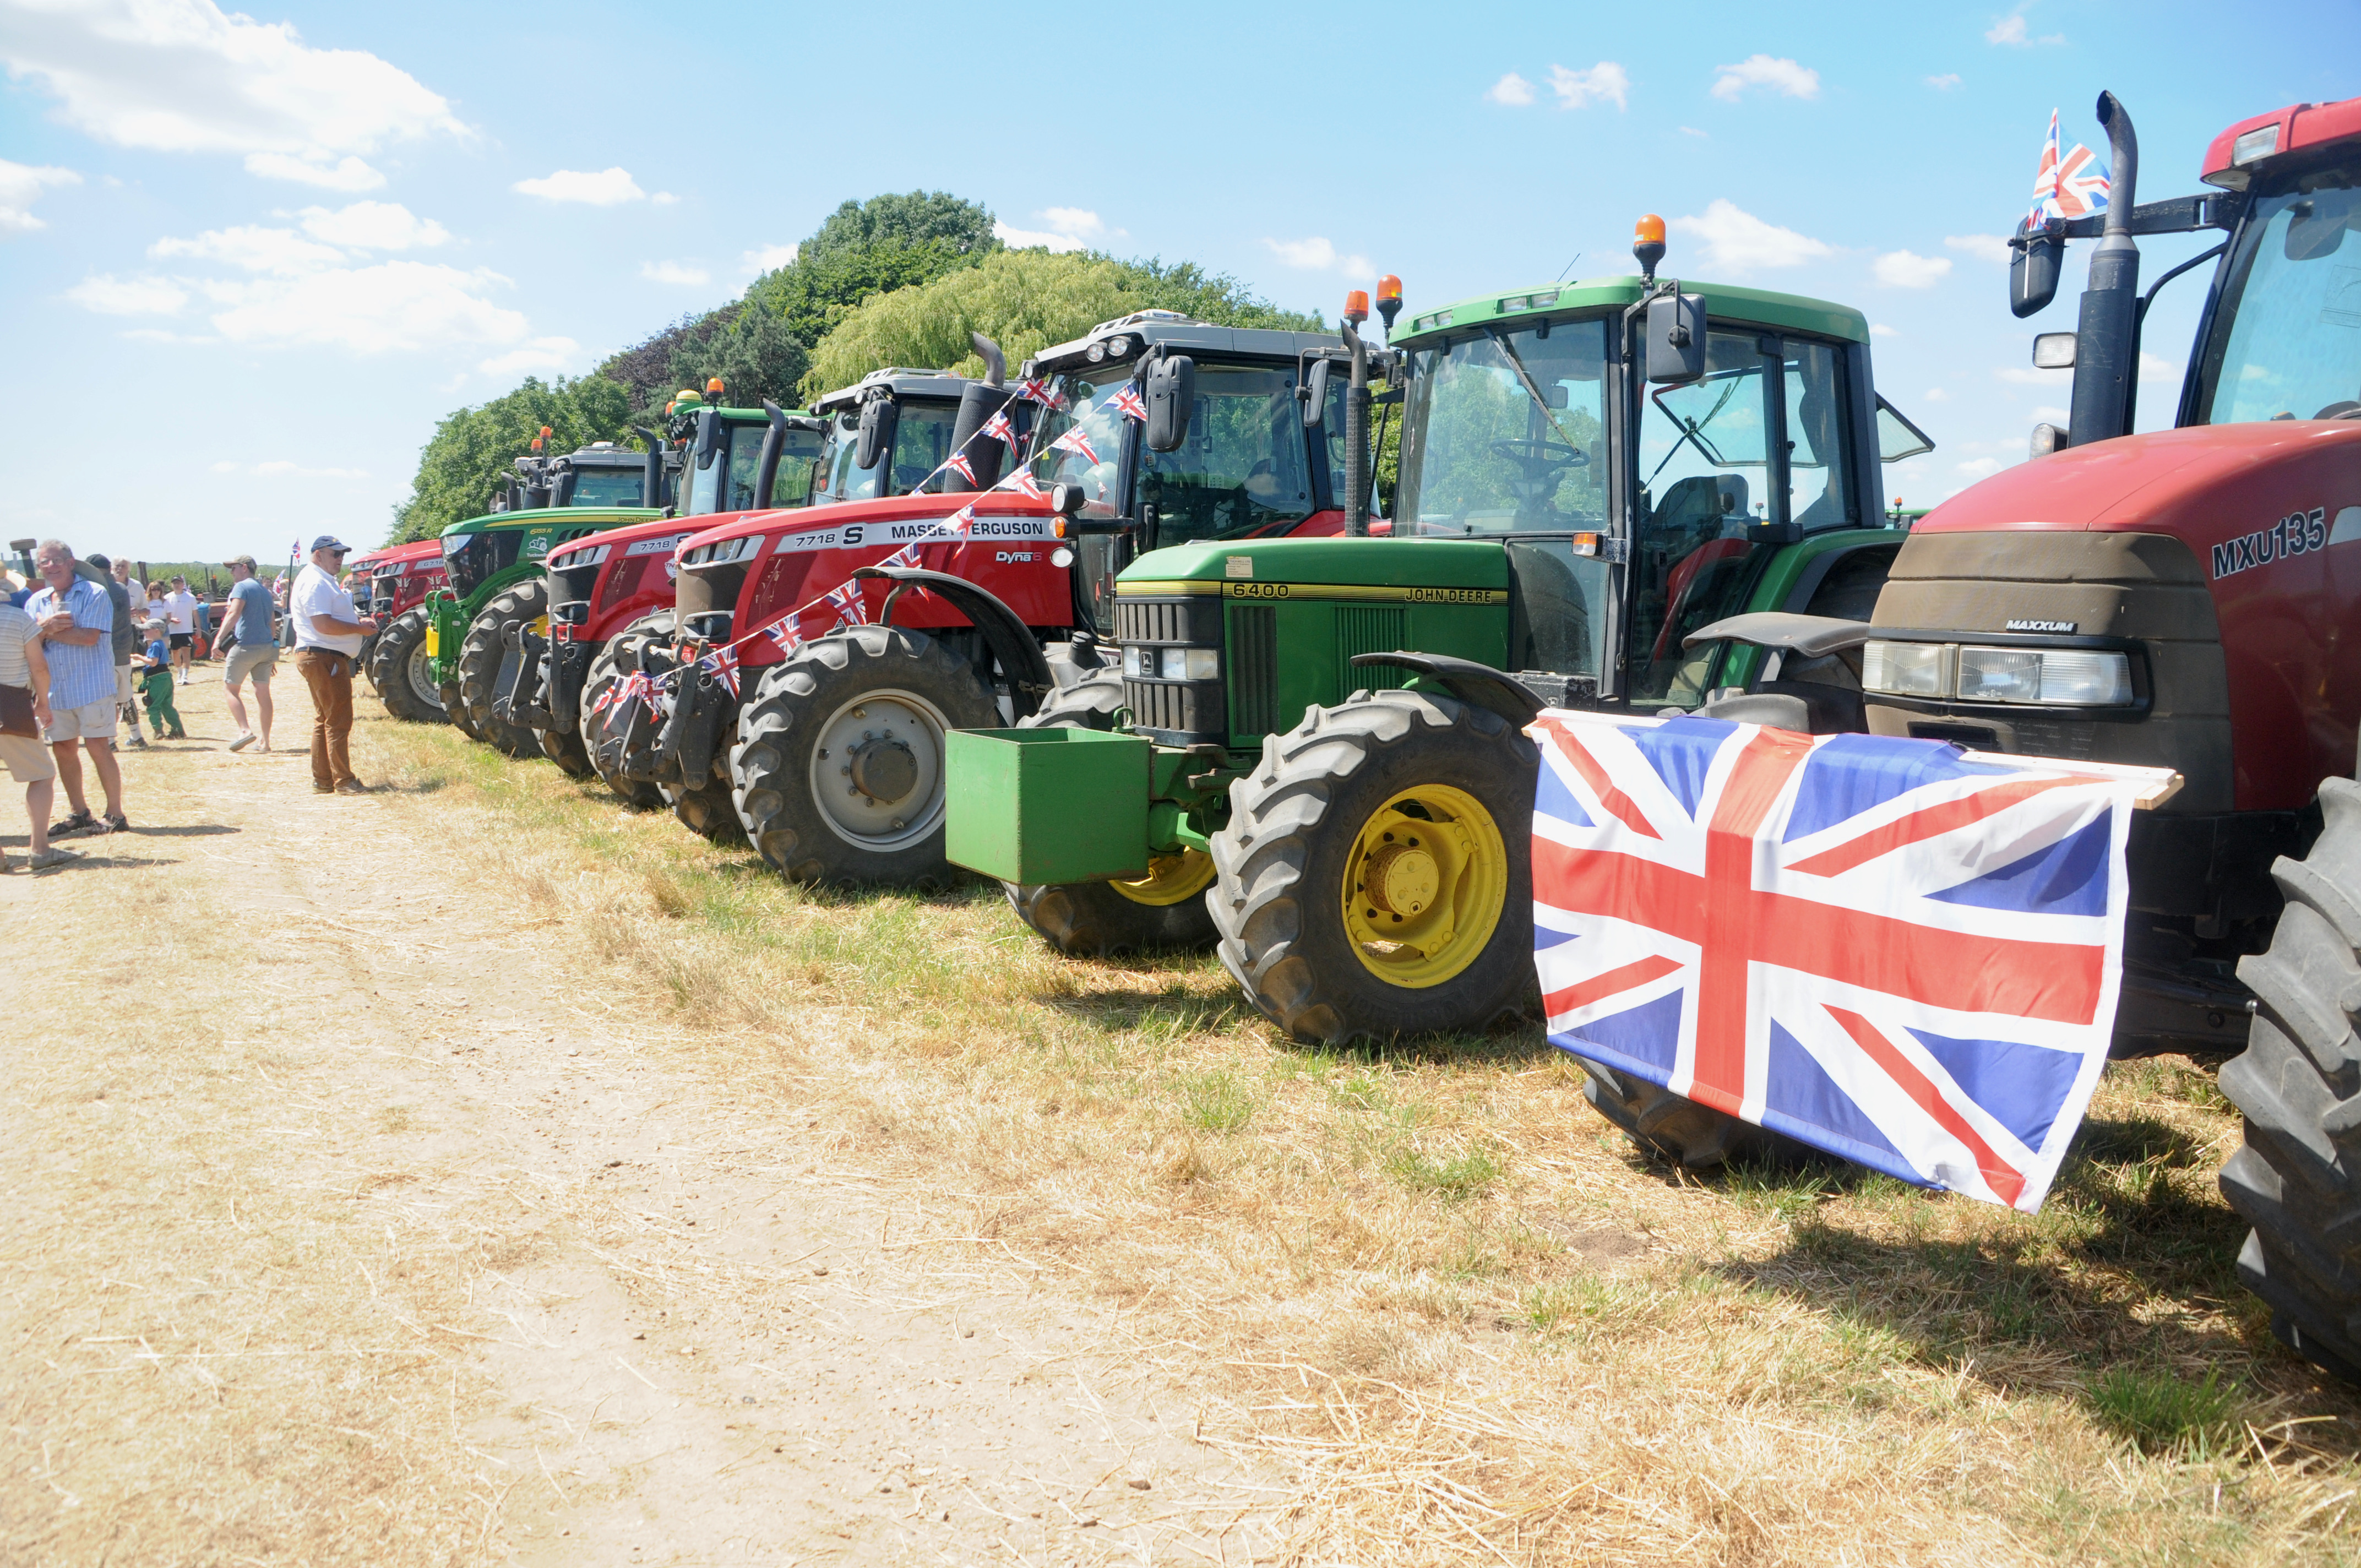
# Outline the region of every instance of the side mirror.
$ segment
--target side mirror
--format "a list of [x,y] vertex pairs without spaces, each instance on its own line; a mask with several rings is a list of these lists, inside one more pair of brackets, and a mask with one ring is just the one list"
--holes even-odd
[[2071,369],[2077,362],[2078,335],[2072,332],[2057,332],[2037,334],[2033,343],[2032,362],[2035,367],[2044,369]]
[[2061,277],[2064,243],[2061,236],[2055,235],[2046,226],[2020,233],[2010,239],[2010,304],[2013,314],[2021,320],[2046,308],[2055,297]]
[[1178,450],[1186,440],[1194,408],[1194,362],[1186,356],[1167,355],[1156,360],[1148,371],[1146,392],[1148,410],[1145,437],[1147,445],[1155,452],[1167,453]]
[[856,466],[864,470],[874,469],[891,450],[898,421],[898,409],[895,400],[888,396],[874,398],[863,403],[861,412],[855,455]]
[[1317,429],[1323,424],[1328,388],[1334,364],[1323,356],[1312,361],[1308,378],[1299,395],[1302,400],[1302,422],[1307,428]]
[[1646,379],[1653,384],[1681,384],[1697,381],[1705,375],[1707,335],[1705,303],[1702,295],[1680,294],[1659,297],[1649,302],[1647,315]]
[[710,466],[722,441],[723,422],[717,410],[708,409],[698,413],[694,461],[700,471]]

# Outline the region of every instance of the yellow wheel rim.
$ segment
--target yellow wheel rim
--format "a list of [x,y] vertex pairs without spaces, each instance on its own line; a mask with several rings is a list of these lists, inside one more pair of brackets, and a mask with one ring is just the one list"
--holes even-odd
[[1509,880],[1509,850],[1491,815],[1471,794],[1447,785],[1424,784],[1398,793],[1371,815],[1356,837],[1346,862],[1341,891],[1346,935],[1364,965],[1389,984],[1427,989],[1461,974],[1485,950],[1499,925]]
[[1135,903],[1153,906],[1170,906],[1202,894],[1214,879],[1215,866],[1210,855],[1192,848],[1151,857],[1148,875],[1134,882],[1115,881],[1111,884],[1117,893]]
[[548,615],[544,614],[527,624],[525,630],[532,634],[544,639],[548,637],[550,627]]

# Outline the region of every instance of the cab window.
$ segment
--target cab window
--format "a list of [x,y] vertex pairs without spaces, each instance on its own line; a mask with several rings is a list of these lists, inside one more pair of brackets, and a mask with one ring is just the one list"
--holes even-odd
[[[1311,516],[1312,506],[1308,448],[1292,369],[1200,364],[1196,369],[1194,402],[1186,440],[1172,453],[1158,453],[1140,446],[1139,501],[1157,508],[1159,545],[1252,533]],[[1341,408],[1334,419],[1341,439]]]

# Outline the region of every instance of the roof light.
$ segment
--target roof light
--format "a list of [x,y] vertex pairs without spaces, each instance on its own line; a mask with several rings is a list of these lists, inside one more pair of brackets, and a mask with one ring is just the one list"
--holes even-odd
[[1103,362],[1107,356],[1106,345],[1102,343],[1093,342],[1086,348],[1084,356],[1087,361],[1094,364]]
[[719,377],[709,378],[706,385],[706,390],[708,395],[718,398],[725,393],[725,384],[723,378]]
[[2276,122],[2251,129],[2238,136],[2233,142],[2230,159],[2233,164],[2242,164],[2269,156],[2278,150],[2280,125]]
[[1369,314],[1368,296],[1366,291],[1353,290],[1347,291],[1342,314],[1344,319],[1356,324],[1366,322]]
[[1665,242],[1666,229],[1664,220],[1657,214],[1648,214],[1642,216],[1636,223],[1634,232],[1634,243],[1662,245]]
[[1398,301],[1401,298],[1402,285],[1398,275],[1387,274],[1378,279],[1375,291],[1376,299],[1381,303],[1389,301]]

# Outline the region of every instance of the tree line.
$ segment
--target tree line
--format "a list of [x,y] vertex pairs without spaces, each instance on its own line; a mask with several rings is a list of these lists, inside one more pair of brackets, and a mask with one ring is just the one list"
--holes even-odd
[[584,378],[528,378],[511,393],[446,415],[423,450],[410,497],[397,505],[389,543],[425,538],[483,511],[496,481],[545,424],[559,453],[598,440],[626,441],[635,424],[662,428],[664,405],[678,391],[722,378],[730,406],[757,407],[765,397],[791,409],[887,364],[981,374],[967,334],[980,331],[1000,342],[1013,366],[1045,345],[1079,336],[1095,323],[1140,309],[1167,308],[1224,325],[1321,330],[1319,315],[1283,310],[1249,293],[1235,279],[1185,262],[1124,260],[1095,252],[1008,248],[995,236],[990,210],[946,192],[915,192],[842,203],[785,264],[759,277],[739,299],[708,313],[693,313],[609,358]]

